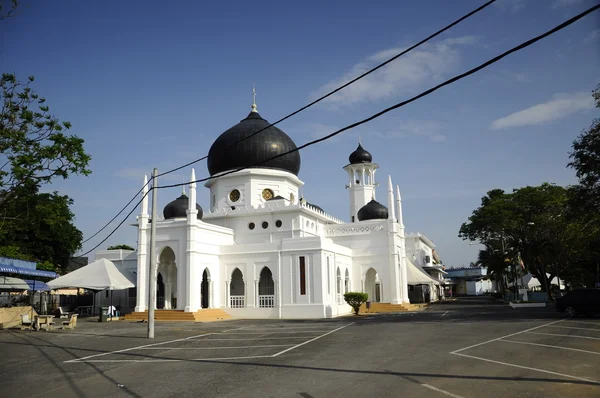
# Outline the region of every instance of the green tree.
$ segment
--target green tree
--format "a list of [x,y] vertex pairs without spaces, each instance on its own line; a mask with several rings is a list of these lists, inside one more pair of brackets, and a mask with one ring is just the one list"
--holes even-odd
[[344,294],[344,298],[348,305],[349,305],[353,308],[355,315],[359,315],[360,306],[368,300],[368,294],[360,292],[348,292]]
[[0,93],[2,106],[0,113],[0,211],[4,208],[8,200],[19,194],[19,188],[25,188],[25,192],[31,192],[31,187],[38,187],[42,184],[51,182],[57,178],[65,179],[74,174],[88,175],[91,171],[87,168],[91,157],[85,152],[82,139],[74,135],[68,135],[64,132],[72,127],[70,122],[61,122],[51,114],[44,98],[39,96],[30,86],[35,79],[31,76],[26,83],[19,82],[14,74],[3,73],[0,79]]
[[570,275],[567,269],[573,265],[573,254],[580,252],[587,243],[588,239],[596,233],[597,226],[570,208],[570,189],[546,183],[539,186],[516,189],[510,194],[500,190],[490,191],[482,200],[481,206],[475,210],[467,222],[462,225],[459,232],[460,237],[496,247],[501,246],[508,257],[510,264],[517,265],[516,254],[520,252],[523,260],[531,273],[539,279],[544,289],[548,289],[548,281],[558,275],[562,277]]
[[67,196],[56,193],[39,193],[36,188],[31,188],[31,192],[18,194],[6,204],[4,208],[5,220],[0,223],[0,251],[19,253],[22,259],[32,260],[42,264],[45,269],[55,266],[61,269],[67,266],[71,255],[80,249],[83,236],[80,230],[73,225],[74,215],[69,208],[73,201]]
[[126,244],[120,244],[118,245],[109,246],[107,249],[108,250],[135,250],[134,248]]

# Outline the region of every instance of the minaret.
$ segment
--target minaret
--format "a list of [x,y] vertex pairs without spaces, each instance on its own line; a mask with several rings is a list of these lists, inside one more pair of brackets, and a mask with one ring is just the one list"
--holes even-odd
[[148,277],[147,279],[149,265],[148,262],[147,252],[148,236],[147,238],[148,220],[149,216],[148,213],[148,180],[147,176],[144,176],[144,184],[142,190],[143,197],[142,201],[141,212],[138,218],[138,240],[137,263],[137,278],[136,301],[135,312],[142,312],[147,310],[148,295],[147,292]]
[[397,184],[396,189],[396,211],[398,223],[403,231],[404,228],[403,219],[401,198],[399,186]]
[[358,222],[357,214],[359,210],[369,202],[375,198],[375,190],[378,183],[375,182],[375,172],[378,168],[377,164],[372,162],[372,155],[362,147],[360,140],[357,149],[349,155],[349,164],[343,167],[348,174],[349,178],[349,184],[345,187],[349,189],[350,199],[350,218],[351,222]]
[[394,196],[393,189],[392,180],[390,175],[388,175],[388,203],[389,215],[389,219],[393,221],[396,221],[395,209]]

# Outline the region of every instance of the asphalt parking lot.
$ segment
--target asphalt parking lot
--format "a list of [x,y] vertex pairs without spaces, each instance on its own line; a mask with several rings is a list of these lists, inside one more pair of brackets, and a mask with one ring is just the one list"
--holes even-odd
[[237,320],[210,324],[157,323],[155,340],[145,339],[147,324],[118,322],[100,323],[84,320],[77,329],[34,332],[14,330],[0,331],[2,392],[3,396],[158,397],[178,396],[237,397],[331,397],[335,396],[428,397],[600,397],[600,318],[565,319],[551,309],[519,310],[481,300],[466,300],[456,303],[435,305],[424,312],[337,318],[328,320],[284,321],[276,320]]

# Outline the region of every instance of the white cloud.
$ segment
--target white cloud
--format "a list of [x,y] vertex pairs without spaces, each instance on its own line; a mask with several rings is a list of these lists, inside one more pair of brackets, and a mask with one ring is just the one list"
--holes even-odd
[[551,7],[552,9],[556,9],[568,7],[575,5],[580,4],[584,1],[582,0],[555,0],[552,5]]
[[[121,178],[139,181],[141,185],[145,175],[147,175],[149,179],[151,175],[151,168],[146,169],[140,168],[124,168],[116,171],[114,175]],[[161,181],[163,182],[172,182],[176,183],[185,182],[189,181],[189,176],[186,177],[181,174],[173,173],[159,177],[159,186]],[[160,174],[160,168],[159,171]]]
[[[460,46],[471,45],[477,42],[479,38],[475,36],[463,36],[465,37],[450,38],[430,44],[425,44],[368,76],[354,83],[323,101],[333,107],[347,106],[362,102],[374,101],[413,91],[426,84],[429,85],[447,75],[458,67],[461,58]],[[381,51],[365,58],[365,60],[354,65],[349,72],[339,78],[333,80],[316,90],[311,96],[314,99],[344,84],[370,69],[377,64],[404,50],[400,48],[393,48]]]
[[584,42],[591,42],[596,40],[600,38],[600,29],[590,32],[589,34],[584,40]]
[[518,12],[524,9],[525,7],[525,0],[500,0],[493,4],[497,7],[502,11],[513,12],[513,13]]
[[493,121],[490,128],[497,130],[502,129],[532,125],[539,125],[565,117],[579,111],[594,108],[594,102],[592,96],[587,92],[578,92],[569,94],[555,94],[551,100],[511,114],[505,117]]
[[442,124],[436,121],[430,120],[415,120],[417,121],[401,122],[394,130],[381,133],[380,131],[374,134],[380,137],[387,139],[391,139],[411,137],[425,137],[434,142],[441,142],[446,140],[446,136],[439,133],[442,128]]

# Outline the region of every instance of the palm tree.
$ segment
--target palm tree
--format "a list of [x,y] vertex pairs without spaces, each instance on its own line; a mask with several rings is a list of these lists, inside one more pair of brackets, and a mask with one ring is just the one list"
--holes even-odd
[[490,277],[495,280],[498,287],[502,294],[507,290],[504,281],[504,276],[506,269],[510,262],[505,253],[500,250],[495,249],[490,245],[486,244],[486,249],[481,250],[479,251],[477,265],[481,266],[486,268]]

